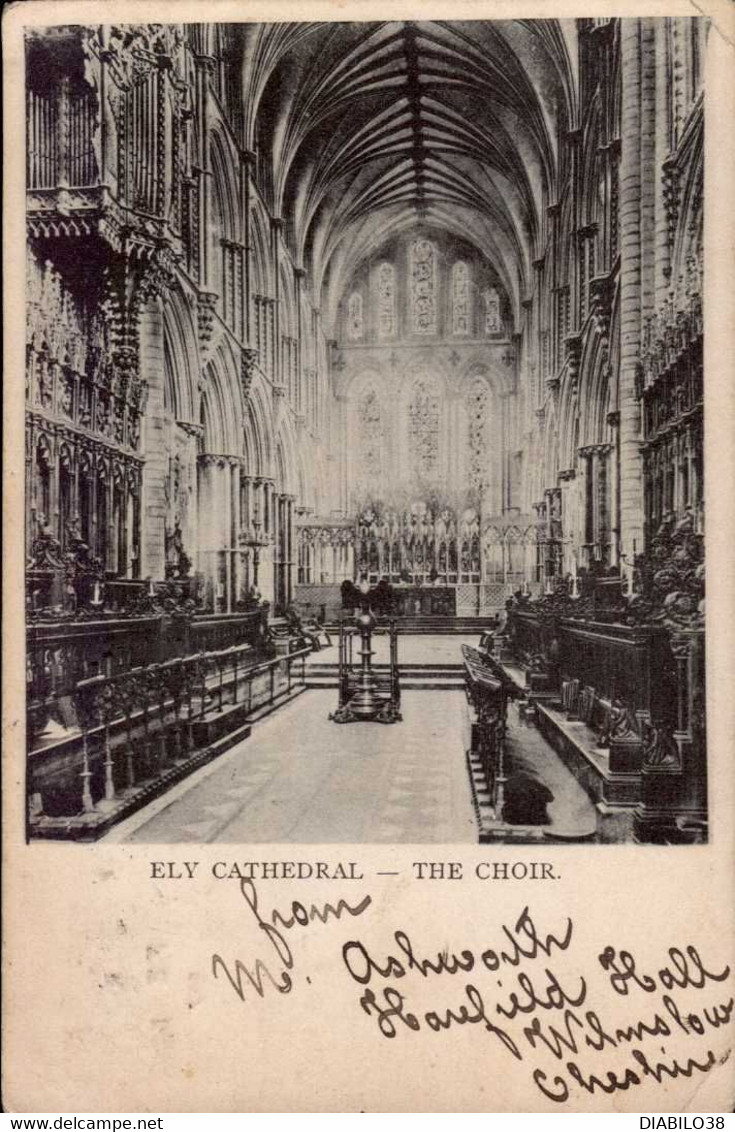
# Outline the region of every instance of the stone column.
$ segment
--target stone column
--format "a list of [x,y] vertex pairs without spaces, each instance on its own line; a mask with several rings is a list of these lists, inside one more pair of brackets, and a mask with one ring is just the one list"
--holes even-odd
[[240,537],[240,459],[234,458],[231,462],[230,474],[231,478],[230,509],[231,536],[230,543],[230,558],[232,566],[232,583],[230,595],[230,610],[235,611],[237,603],[241,595],[241,568],[239,547]]
[[209,219],[210,185],[210,134],[208,104],[209,100],[209,86],[214,67],[214,58],[204,55],[196,55],[195,59],[196,77],[196,107],[199,144],[200,165],[196,171],[199,179],[199,225],[198,234],[199,285],[202,290],[209,291],[210,281]]
[[166,519],[165,486],[167,467],[166,424],[164,402],[163,320],[160,299],[152,299],[142,311],[140,323],[140,370],[147,380],[147,400],[143,426],[145,462],[143,471],[142,564],[142,576],[160,580],[165,577],[165,527]]
[[288,496],[286,502],[286,520],[287,526],[286,530],[287,548],[287,577],[286,582],[287,600],[287,604],[291,604],[293,600],[294,568],[294,497]]
[[655,192],[655,305],[657,309],[664,304],[668,296],[671,273],[671,253],[666,195],[667,174],[664,165],[670,151],[669,131],[670,111],[669,63],[668,50],[668,21],[664,18],[654,20],[655,52],[655,101],[656,105],[655,126],[654,182]]
[[580,544],[582,552],[582,560],[580,564],[588,568],[592,553],[590,544],[594,541],[594,533],[590,502],[590,496],[592,480],[592,446],[579,449],[579,481],[578,501],[580,522],[579,527]]
[[[260,562],[261,560],[259,587],[264,599],[273,604],[274,596],[274,558],[273,525],[274,520],[272,502],[271,483],[264,480],[261,486],[261,537],[265,544],[261,550]],[[268,532],[265,524],[266,514],[268,518]]]
[[245,150],[240,153],[240,212],[243,248],[242,317],[244,332],[244,341],[253,346],[253,332],[251,310],[251,258],[252,254],[250,226],[251,215],[250,208],[251,184],[251,172],[256,155],[251,151]]
[[576,520],[576,508],[574,498],[575,479],[576,474],[574,469],[566,469],[559,472],[558,477],[562,500],[561,504],[563,544],[562,557],[562,570],[563,574],[574,573],[573,566],[576,553],[578,558],[578,536]]
[[205,588],[205,603],[214,609],[214,582],[211,547],[213,541],[212,528],[214,505],[212,486],[212,457],[208,455],[200,455],[198,463],[198,491],[197,495],[198,515],[198,569],[204,578]]
[[609,479],[610,533],[611,544],[610,553],[610,565],[617,568],[619,564],[620,540],[619,498],[620,480],[619,427],[620,414],[616,411],[608,413],[607,422],[610,430],[611,442],[611,450],[608,462]]
[[638,368],[640,364],[642,287],[641,262],[642,219],[641,214],[642,179],[641,57],[643,20],[631,18],[621,21],[622,91],[622,137],[620,203],[621,248],[620,309],[621,324],[619,404],[620,408],[620,459],[621,463],[620,506],[621,550],[631,556],[633,539],[642,545],[643,523],[643,485],[640,449],[640,407],[636,393]]

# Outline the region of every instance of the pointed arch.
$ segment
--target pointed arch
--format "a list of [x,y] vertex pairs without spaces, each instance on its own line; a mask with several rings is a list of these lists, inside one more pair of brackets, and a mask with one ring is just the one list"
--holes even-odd
[[192,421],[196,420],[197,386],[195,367],[198,354],[198,344],[191,306],[180,287],[168,291],[163,311],[165,398],[168,402],[176,420]]
[[275,447],[275,459],[274,474],[276,489],[280,493],[297,497],[299,484],[297,452],[296,439],[290,415],[283,414],[276,436]]

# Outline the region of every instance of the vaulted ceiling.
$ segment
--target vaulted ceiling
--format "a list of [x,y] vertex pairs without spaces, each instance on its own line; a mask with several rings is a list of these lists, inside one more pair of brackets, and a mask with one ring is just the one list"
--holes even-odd
[[313,284],[325,310],[333,309],[358,263],[389,236],[424,223],[467,238],[493,263],[516,310],[530,283],[531,265],[541,245],[545,207],[555,200],[560,136],[576,125],[576,36],[574,21],[512,21],[353,23],[246,25],[244,67],[247,144],[267,154],[273,173],[271,208],[283,218],[297,261],[313,271]]

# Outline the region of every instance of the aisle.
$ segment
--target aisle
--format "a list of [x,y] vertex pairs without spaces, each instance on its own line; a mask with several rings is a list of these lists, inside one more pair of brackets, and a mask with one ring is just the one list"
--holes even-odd
[[462,717],[466,709],[464,694],[450,691],[405,692],[402,705],[404,722],[393,725],[366,723],[338,725],[327,719],[336,702],[333,690],[311,690],[256,726],[250,738],[112,832],[106,840],[158,843],[194,842],[253,843],[277,842],[330,843],[476,843],[477,829],[462,742]]
[[[400,634],[398,638],[398,657],[399,665],[462,663],[461,645],[466,644],[477,647],[480,635],[480,628],[477,632],[469,635],[455,634]],[[319,651],[311,653],[307,659],[307,668],[321,665],[330,662],[336,663],[338,659],[338,633],[333,633],[331,647],[322,647]],[[389,660],[389,636],[385,633],[375,633],[372,640],[373,656],[373,664],[386,664]],[[360,645],[358,636],[354,642],[355,658],[359,655]]]

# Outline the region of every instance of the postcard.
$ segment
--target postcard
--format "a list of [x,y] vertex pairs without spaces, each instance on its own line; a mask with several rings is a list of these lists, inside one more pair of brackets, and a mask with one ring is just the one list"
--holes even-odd
[[735,1105],[733,743],[733,324],[735,16],[727,3],[431,3],[38,2],[5,10],[4,778],[3,1095],[10,1112],[559,1112],[730,1113]]

